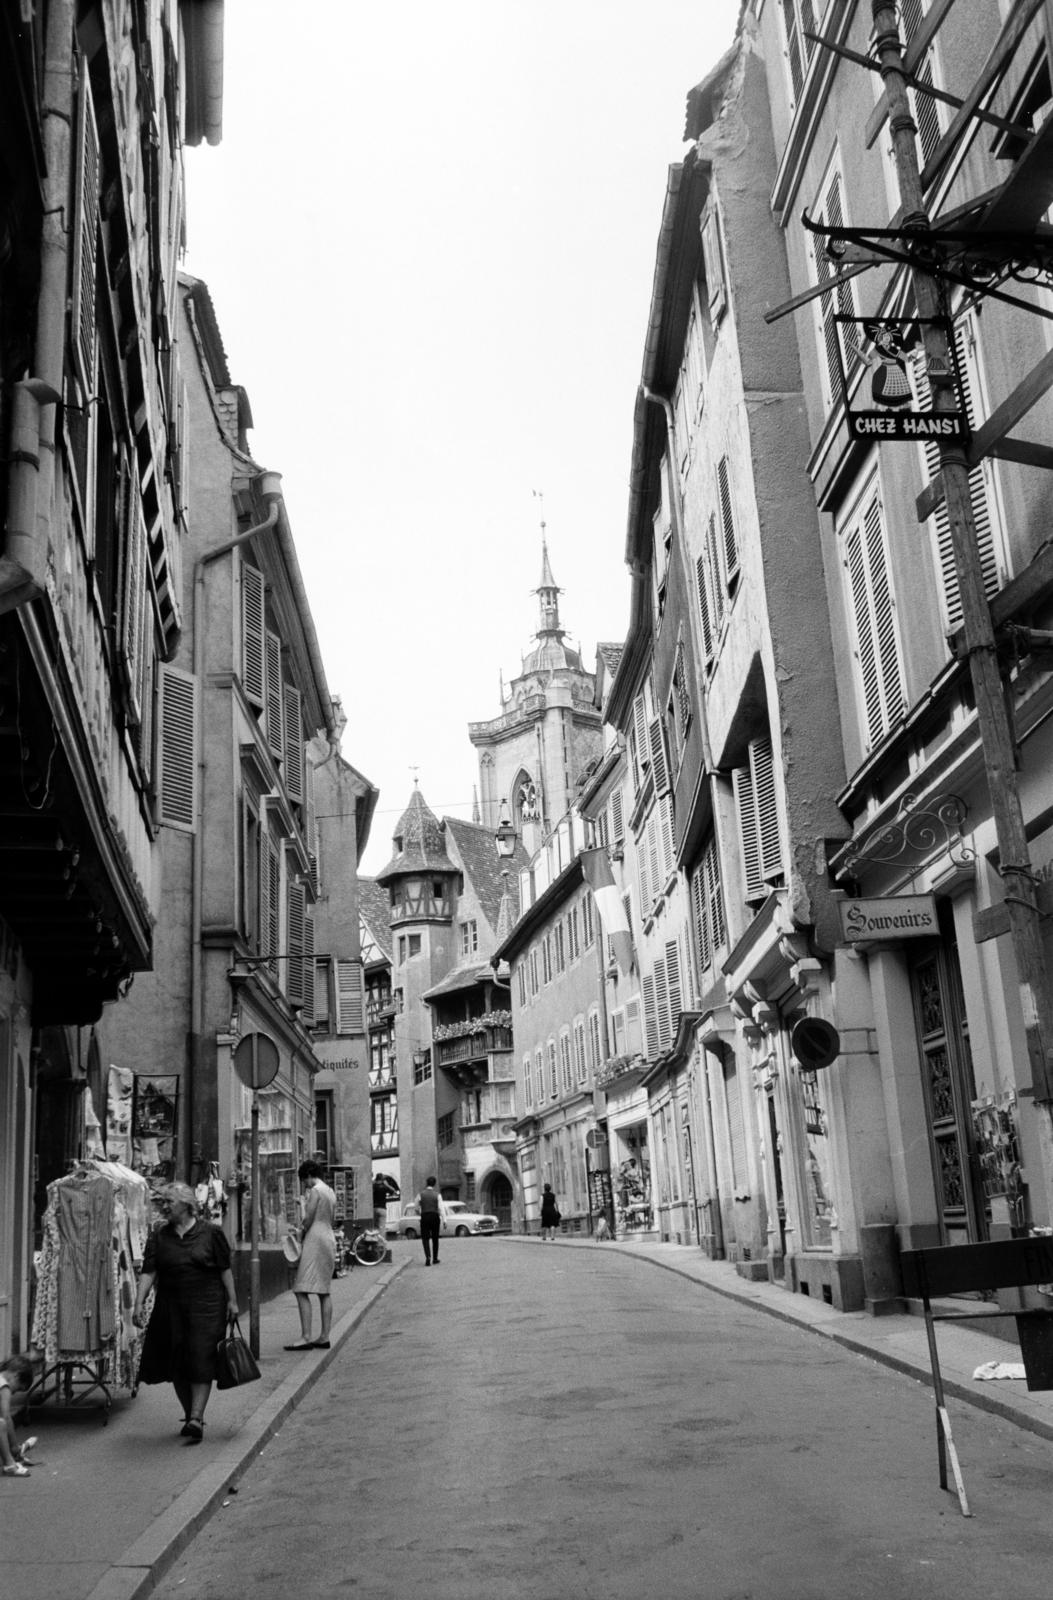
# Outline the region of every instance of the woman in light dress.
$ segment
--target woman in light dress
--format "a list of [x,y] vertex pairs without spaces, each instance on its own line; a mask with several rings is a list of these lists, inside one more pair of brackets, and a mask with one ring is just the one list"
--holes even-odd
[[[329,1349],[332,1312],[331,1285],[336,1259],[336,1240],[333,1226],[336,1213],[336,1197],[333,1190],[323,1181],[323,1168],[315,1161],[306,1161],[298,1168],[298,1175],[305,1188],[303,1221],[301,1231],[301,1253],[292,1289],[295,1295],[301,1324],[301,1340],[283,1347],[287,1350]],[[312,1338],[311,1294],[319,1296],[320,1334],[317,1339]]]

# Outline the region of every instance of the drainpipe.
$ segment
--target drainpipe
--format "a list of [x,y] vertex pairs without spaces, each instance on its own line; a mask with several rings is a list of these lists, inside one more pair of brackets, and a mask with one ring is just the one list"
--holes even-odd
[[0,613],[15,609],[43,593],[53,481],[57,406],[62,396],[68,268],[68,184],[72,144],[74,0],[49,0],[42,103],[45,176],[34,376],[14,385],[10,439],[6,543],[0,562]]
[[202,1044],[205,1023],[202,927],[204,852],[203,823],[203,800],[206,763],[204,751],[205,589],[205,567],[234,550],[277,526],[281,504],[281,475],[264,471],[257,479],[263,499],[270,503],[263,521],[202,554],[194,563],[192,593],[193,670],[197,686],[194,735],[197,754],[197,813],[192,845],[192,875],[190,1000],[191,1022],[190,1057],[187,1091],[187,1126],[189,1131],[188,1180],[192,1177],[194,1159],[204,1160],[199,1148],[195,1155],[195,1092],[202,1066]]
[[[665,418],[667,443],[666,456],[666,466],[669,502],[673,512],[677,546],[683,562],[686,554],[683,517],[683,509],[676,469],[675,422],[671,403],[665,397],[653,392],[645,385],[641,385],[641,393],[644,399],[661,407]],[[698,696],[699,722],[704,767],[707,774],[713,772],[713,765],[705,697],[701,692]]]

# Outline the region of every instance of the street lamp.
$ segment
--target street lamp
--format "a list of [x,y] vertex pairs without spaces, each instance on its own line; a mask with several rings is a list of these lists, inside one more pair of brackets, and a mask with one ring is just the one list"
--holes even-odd
[[503,858],[511,858],[514,853],[516,841],[516,830],[509,814],[507,800],[502,799],[501,803],[498,827],[494,836],[498,855]]

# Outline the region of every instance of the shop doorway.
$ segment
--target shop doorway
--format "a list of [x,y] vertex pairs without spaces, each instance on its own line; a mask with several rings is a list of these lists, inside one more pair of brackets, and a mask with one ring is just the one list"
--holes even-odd
[[943,902],[940,907],[941,942],[919,954],[912,960],[912,983],[941,1243],[948,1244],[980,1242],[988,1237],[988,1217],[979,1181],[971,1112],[975,1087],[962,980],[950,906]]

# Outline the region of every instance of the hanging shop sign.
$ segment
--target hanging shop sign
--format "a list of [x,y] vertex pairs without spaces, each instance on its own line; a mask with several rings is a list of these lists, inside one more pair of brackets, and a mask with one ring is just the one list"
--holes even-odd
[[[795,1057],[802,1067],[813,1073],[830,1065],[840,1053],[841,1043],[839,1031],[824,1018],[811,1016],[800,1019],[794,1026],[791,1033],[791,1048]],[[816,1128],[810,1126],[809,1131],[824,1132],[822,1125]],[[816,1099],[815,1106],[821,1118],[821,1107]]]
[[[954,364],[938,365],[925,352],[922,329],[927,326],[939,326],[947,337],[949,351],[954,349],[953,331],[948,319],[888,318],[862,318],[835,313],[833,319],[842,332],[837,344],[848,424],[853,437],[858,439],[943,442],[964,441],[968,435],[968,420]],[[869,381],[860,385],[850,395],[847,369],[853,365],[852,357],[859,357],[869,369]],[[934,391],[949,386],[955,389],[956,406],[938,411],[933,407]]]
[[935,936],[939,934],[935,898],[932,894],[862,898],[849,898],[838,903],[842,936],[847,945],[885,940]]

